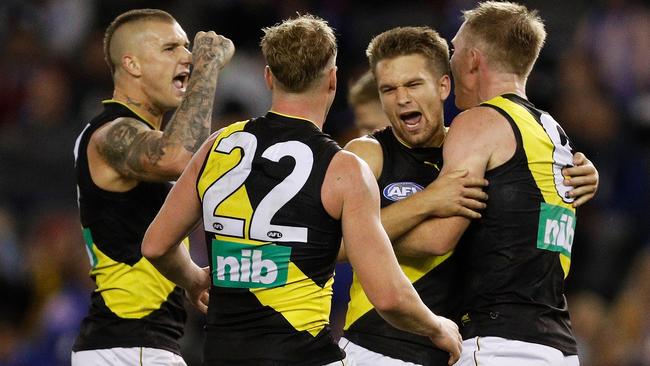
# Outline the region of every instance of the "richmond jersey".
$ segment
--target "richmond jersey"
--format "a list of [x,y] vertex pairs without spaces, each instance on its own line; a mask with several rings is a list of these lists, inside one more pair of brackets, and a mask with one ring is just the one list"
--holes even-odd
[[[372,306],[365,295],[355,275],[350,292],[350,301],[346,318],[345,332],[344,336],[351,341],[363,347],[390,357],[422,365],[447,365],[449,356],[446,352],[436,349],[428,338],[396,329],[384,320]],[[383,154],[383,167],[378,182],[381,194],[381,206],[385,207],[414,193],[421,190],[436,179],[442,166],[442,148],[410,148],[399,142],[389,126],[387,128],[372,135],[380,144]],[[458,309],[460,292],[456,289],[456,257],[451,255],[418,258],[397,256],[402,269],[410,280],[425,304],[436,314],[454,318],[454,311]]]
[[490,183],[486,190],[490,198],[480,220],[473,221],[461,240],[457,251],[463,258],[465,276],[462,334],[465,339],[477,336],[494,336],[542,344],[556,348],[568,355],[577,354],[576,343],[572,334],[567,304],[563,292],[564,280],[569,270],[576,219],[575,210],[571,205],[573,199],[565,197],[565,193],[572,188],[563,185],[562,167],[572,164],[572,148],[569,140],[559,124],[548,114],[537,109],[528,101],[511,93],[488,100],[481,106],[493,108],[505,117],[512,127],[517,143],[516,151],[511,159],[502,165],[486,172],[485,177]]
[[207,335],[203,362],[207,365],[317,365],[341,360],[345,355],[332,339],[329,326],[334,265],[341,241],[341,223],[328,215],[321,202],[321,187],[330,161],[341,148],[309,121],[269,112],[263,117],[233,124],[223,130],[216,139],[199,175],[197,188],[203,211],[203,219],[212,278],[206,329]]
[[182,290],[166,279],[141,254],[141,243],[147,228],[161,207],[171,187],[169,183],[139,182],[137,186],[126,192],[110,192],[97,187],[90,176],[87,154],[88,144],[92,134],[107,123],[121,117],[133,118],[153,129],[146,121],[125,105],[116,101],[104,101],[104,110],[87,125],[78,138],[75,149],[78,195],[81,223],[91,265],[90,275],[96,284],[96,290],[92,293],[89,314],[82,322],[80,332],[73,347],[74,351],[119,347],[147,347],[158,348],[180,353],[179,339],[182,335],[186,314],[182,304]]

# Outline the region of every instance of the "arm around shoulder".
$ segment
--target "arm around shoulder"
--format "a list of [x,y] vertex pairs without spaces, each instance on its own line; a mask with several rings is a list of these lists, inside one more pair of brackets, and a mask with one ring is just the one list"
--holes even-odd
[[[451,174],[455,171],[467,171],[467,177],[481,181],[484,177],[487,166],[492,154],[493,145],[490,127],[491,121],[485,120],[485,108],[474,108],[462,113],[454,119],[445,140],[443,151],[444,164],[441,175]],[[443,218],[430,218],[400,238],[395,243],[395,250],[401,254],[410,256],[433,255],[441,255],[453,250],[470,223],[470,218],[459,216]]]
[[570,197],[574,197],[573,207],[578,207],[593,199],[598,189],[599,183],[599,174],[594,164],[581,152],[578,152],[574,154],[573,160],[574,166],[565,168],[562,170],[562,174],[566,177],[563,183],[568,186],[573,186],[573,189],[568,193]]

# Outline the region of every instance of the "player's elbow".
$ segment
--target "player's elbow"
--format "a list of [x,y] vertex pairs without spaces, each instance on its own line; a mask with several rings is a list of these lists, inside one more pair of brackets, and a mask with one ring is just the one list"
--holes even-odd
[[191,160],[192,156],[188,151],[183,149],[183,151],[177,153],[170,156],[166,159],[162,159],[159,164],[160,169],[163,174],[171,178],[170,180],[174,180],[180,177],[180,176]]
[[417,243],[417,244],[405,242],[398,243],[395,247],[396,252],[403,256],[410,257],[423,257],[440,256],[445,255],[450,252],[455,248],[455,243],[449,242],[442,242],[438,240],[431,240],[429,241],[422,241]]
[[431,245],[427,247],[426,251],[429,256],[440,256],[445,255],[450,252],[454,250],[455,246],[455,242],[447,241],[448,242],[442,241],[444,242],[438,242]]
[[149,243],[149,242],[145,241],[142,244],[141,249],[141,253],[143,257],[150,261],[154,261],[162,255],[159,250]]
[[141,253],[144,258],[153,263],[160,258],[165,255],[166,251],[162,246],[158,245],[159,242],[155,240],[147,233],[145,236],[141,246]]
[[422,241],[421,247],[421,251],[425,254],[429,256],[440,256],[445,255],[455,249],[457,243],[460,238],[461,234],[457,234],[449,232],[439,232],[439,234]]
[[404,304],[405,297],[400,295],[400,291],[391,291],[390,294],[373,299],[372,303],[374,308],[381,313],[385,313],[389,314],[394,313],[399,313],[402,308],[403,308]]

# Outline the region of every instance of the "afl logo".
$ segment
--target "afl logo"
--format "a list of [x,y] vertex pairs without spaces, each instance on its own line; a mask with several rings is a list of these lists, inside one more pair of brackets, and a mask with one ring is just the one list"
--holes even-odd
[[392,201],[397,201],[405,198],[415,193],[423,190],[423,187],[413,182],[397,182],[390,184],[383,189],[383,193],[384,197]]
[[217,222],[213,224],[213,228],[218,231],[219,231],[223,230],[224,226],[220,223]]
[[282,233],[277,231],[269,231],[267,234],[268,237],[274,239],[278,239],[282,237]]

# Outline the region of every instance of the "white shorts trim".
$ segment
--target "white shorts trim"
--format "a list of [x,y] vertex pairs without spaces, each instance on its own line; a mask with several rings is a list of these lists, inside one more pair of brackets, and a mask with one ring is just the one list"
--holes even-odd
[[339,346],[346,352],[347,358],[350,358],[354,363],[349,365],[364,366],[419,366],[419,365],[412,363],[389,357],[384,355],[367,349],[354,343],[343,337],[339,341]]
[[346,356],[344,359],[323,365],[324,366],[358,366],[354,361],[346,355]]
[[454,366],[579,366],[578,355],[566,356],[559,350],[545,345],[496,337],[475,337],[463,341],[462,348],[462,352],[459,362]]
[[116,348],[102,349],[72,352],[71,359],[71,366],[187,366],[182,357],[170,351],[155,348],[141,347],[126,348],[118,347]]

